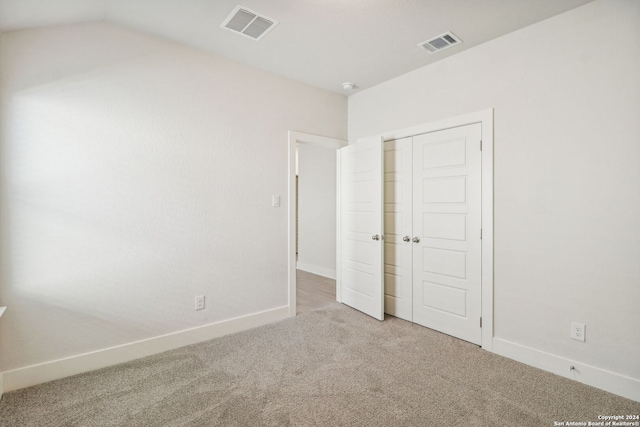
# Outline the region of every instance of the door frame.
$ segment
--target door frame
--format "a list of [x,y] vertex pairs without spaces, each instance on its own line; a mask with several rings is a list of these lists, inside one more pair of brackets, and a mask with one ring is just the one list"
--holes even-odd
[[482,251],[481,272],[481,308],[482,316],[481,347],[486,350],[492,351],[493,343],[493,321],[494,255],[493,182],[493,118],[494,112],[493,108],[481,111],[407,128],[382,133],[374,136],[381,136],[385,142],[413,136],[477,123],[481,123],[481,136],[482,146],[481,159],[482,167],[481,180],[482,198],[481,217],[482,239],[481,245]]
[[297,284],[296,275],[296,212],[296,147],[298,143],[304,143],[319,144],[325,147],[338,149],[347,145],[347,141],[289,130],[288,135],[288,271],[287,275],[288,279],[288,297],[289,317],[295,317],[297,300],[296,295],[296,288]]

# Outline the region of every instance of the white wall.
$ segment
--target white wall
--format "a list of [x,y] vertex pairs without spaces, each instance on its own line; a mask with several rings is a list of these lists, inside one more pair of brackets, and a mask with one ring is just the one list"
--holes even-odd
[[303,270],[335,279],[336,273],[336,148],[320,144],[308,143],[298,143],[299,186],[298,201],[298,259],[297,268]]
[[[534,25],[349,97],[349,142],[368,136],[494,107],[495,319],[495,342],[541,356],[546,353],[635,379],[635,395],[640,400],[640,334],[629,325],[640,325],[640,190],[640,54],[640,2],[633,0],[600,0]],[[570,321],[586,323],[586,343],[569,339]]]
[[52,1],[32,0],[0,0],[0,28],[6,30],[59,24],[63,23],[68,24],[105,19],[108,0],[60,0]]
[[[287,206],[287,131],[291,129],[344,139],[346,135],[346,98],[174,44],[105,24],[83,24],[4,33],[0,41],[0,90],[2,94],[1,177],[2,216],[0,221],[2,241],[0,303],[9,307],[0,324],[0,349],[2,368],[8,371],[287,305],[287,210],[271,207],[271,195],[280,195]],[[206,310],[194,311],[194,296],[206,295]]]

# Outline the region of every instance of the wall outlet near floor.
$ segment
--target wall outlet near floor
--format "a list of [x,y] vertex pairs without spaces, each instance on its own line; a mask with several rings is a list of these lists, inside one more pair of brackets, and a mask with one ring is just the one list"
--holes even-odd
[[580,323],[576,322],[572,322],[571,324],[571,328],[570,337],[573,339],[580,341],[585,341],[585,328],[586,328],[585,324]]
[[205,308],[205,296],[203,295],[201,296],[196,296],[195,299],[195,310],[201,310]]

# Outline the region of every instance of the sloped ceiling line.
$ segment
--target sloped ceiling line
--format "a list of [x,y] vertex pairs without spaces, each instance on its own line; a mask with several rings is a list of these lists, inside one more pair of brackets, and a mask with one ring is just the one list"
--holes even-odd
[[[359,90],[365,89],[514,31],[593,1],[589,0],[492,0],[457,2],[437,0],[414,1],[404,0],[386,0],[375,2],[325,0],[138,0],[0,0],[0,31],[37,26],[66,24],[102,20],[187,45],[314,86],[345,94],[342,82],[353,81]],[[220,23],[239,4],[279,21],[279,25],[259,43],[220,28]],[[431,56],[417,44],[450,30],[465,41]]]

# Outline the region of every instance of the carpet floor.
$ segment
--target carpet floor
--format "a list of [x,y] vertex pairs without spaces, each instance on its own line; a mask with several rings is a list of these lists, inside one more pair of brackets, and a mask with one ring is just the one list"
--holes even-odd
[[599,415],[640,414],[639,403],[551,374],[487,352],[473,345],[393,317],[379,322],[345,306],[334,304],[324,309],[306,313],[295,318],[115,366],[8,393],[0,400],[0,426],[350,426],[554,426],[554,422],[581,421],[596,422]]

